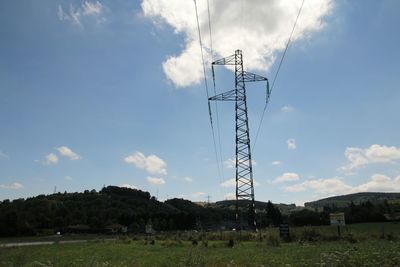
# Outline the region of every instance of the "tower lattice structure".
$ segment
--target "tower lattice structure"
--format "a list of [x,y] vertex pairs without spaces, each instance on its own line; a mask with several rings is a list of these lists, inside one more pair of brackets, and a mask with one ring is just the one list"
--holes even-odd
[[247,209],[250,220],[253,225],[249,225],[256,230],[255,209],[254,184],[250,139],[248,116],[246,93],[245,83],[250,82],[267,81],[267,102],[270,94],[268,82],[268,79],[259,75],[244,71],[243,64],[242,50],[236,50],[234,54],[230,56],[212,62],[212,69],[214,84],[215,85],[214,65],[230,65],[234,66],[235,72],[235,89],[210,97],[208,101],[231,101],[235,102],[235,128],[236,136],[235,140],[236,146],[235,152],[236,156],[235,164],[236,172],[235,181],[236,179],[236,219],[237,229],[242,229],[243,224],[242,219],[242,214],[239,202],[242,201],[248,203]]

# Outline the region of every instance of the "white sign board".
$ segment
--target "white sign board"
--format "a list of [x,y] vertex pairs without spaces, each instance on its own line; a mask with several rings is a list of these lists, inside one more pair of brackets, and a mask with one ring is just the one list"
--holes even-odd
[[330,213],[330,225],[335,225],[344,226],[345,224],[345,216],[343,212],[339,213]]

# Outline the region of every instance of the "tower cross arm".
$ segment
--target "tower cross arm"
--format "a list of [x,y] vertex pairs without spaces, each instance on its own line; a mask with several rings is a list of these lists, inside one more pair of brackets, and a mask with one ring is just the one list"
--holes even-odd
[[214,96],[209,98],[208,100],[213,101],[234,101],[239,100],[237,101],[242,101],[244,100],[244,96],[238,96],[236,93],[236,89],[234,89],[229,91],[228,91]]
[[235,54],[215,61],[211,63],[213,64],[211,65],[235,65],[236,63],[235,58],[236,60],[236,56]]
[[245,71],[244,70],[242,74],[240,74],[239,78],[243,79],[244,82],[253,82],[264,81],[268,81],[268,79],[267,78],[250,72]]

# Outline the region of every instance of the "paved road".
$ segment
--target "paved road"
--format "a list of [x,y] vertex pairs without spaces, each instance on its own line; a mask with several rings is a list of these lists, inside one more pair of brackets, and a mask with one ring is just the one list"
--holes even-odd
[[[80,243],[84,243],[89,241],[91,240],[67,240],[63,241],[46,241],[28,242],[20,242],[8,243],[0,244],[0,248],[7,247],[15,247],[26,246],[45,245],[61,244]],[[103,239],[101,240],[108,241],[112,241],[117,239]]]

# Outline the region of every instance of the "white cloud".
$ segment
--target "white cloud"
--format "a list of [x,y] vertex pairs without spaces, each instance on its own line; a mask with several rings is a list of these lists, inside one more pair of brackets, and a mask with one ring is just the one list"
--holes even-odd
[[[267,1],[261,0],[245,1],[218,0],[220,1],[210,1],[210,9],[212,22],[213,48],[216,57],[232,55],[237,48],[242,49],[244,54],[246,67],[252,70],[268,70],[275,61],[276,53],[283,51],[300,7],[301,1],[286,0],[274,1]],[[202,77],[202,70],[200,52],[194,6],[193,1],[181,0],[142,0],[141,6],[144,16],[153,20],[157,25],[164,23],[172,27],[176,34],[182,34],[185,43],[179,55],[169,56],[163,64],[164,71],[168,78],[178,87],[189,86],[200,82]],[[330,13],[333,4],[331,0],[309,0],[304,3],[303,10],[292,38],[293,41],[303,40],[323,27],[323,18]],[[198,0],[197,4],[206,62],[207,66],[211,60],[207,10],[207,0]]]
[[147,177],[147,181],[151,184],[156,185],[162,185],[166,183],[164,179],[162,178],[152,177],[148,176],[150,177]]
[[296,148],[296,143],[295,139],[291,138],[287,140],[287,145],[289,150],[295,150]]
[[294,108],[290,105],[286,105],[282,107],[281,110],[282,112],[287,113],[294,111]]
[[1,151],[0,152],[0,160],[4,159],[8,159],[10,157]]
[[193,199],[198,200],[198,199],[203,197],[207,195],[206,194],[205,192],[193,192],[195,193],[185,194],[181,194],[177,196],[180,198],[189,199]]
[[74,179],[70,176],[65,176],[64,179],[68,181],[70,181]]
[[353,193],[354,189],[352,186],[348,185],[343,182],[342,178],[338,177],[333,178],[308,180],[304,182],[297,184],[291,186],[285,187],[285,191],[292,192],[297,192],[304,191],[308,189],[312,190],[319,195],[330,196],[335,195],[339,195]]
[[[236,179],[234,178],[230,178],[232,179],[229,179],[220,184],[220,186],[229,188],[230,187],[236,187]],[[260,184],[255,180],[253,178],[253,184],[254,186],[258,186]],[[241,181],[240,181],[241,183],[243,182]]]
[[236,195],[233,193],[227,193],[229,194],[225,194],[224,197],[225,200],[235,200],[236,199]]
[[274,183],[280,183],[287,182],[296,181],[300,179],[299,175],[296,173],[285,173],[280,176],[276,177],[273,182]]
[[15,182],[11,184],[0,184],[0,188],[3,189],[7,189],[18,190],[23,188],[23,185],[21,183]]
[[314,191],[318,196],[323,197],[327,197],[331,196],[347,194],[359,192],[396,192],[400,191],[400,176],[393,179],[385,175],[381,174],[374,174],[368,182],[355,186],[348,185],[344,182],[343,178],[339,177],[335,177],[326,179],[316,179],[308,180],[304,182],[290,186],[285,187],[284,190],[288,192],[299,192],[303,191],[310,190]]
[[45,165],[57,164],[59,160],[59,159],[56,154],[52,153],[51,153],[47,155],[44,160],[36,160],[34,161],[42,164]]
[[65,146],[60,146],[62,147],[58,147],[57,149],[61,156],[63,156],[69,158],[71,160],[80,160],[81,158],[81,156],[74,152],[69,148]]
[[195,192],[189,195],[194,198],[198,198],[202,197],[206,195],[206,193],[202,192]]
[[236,183],[235,178],[231,178],[233,179],[229,179],[220,184],[222,187],[235,187],[236,185]]
[[121,187],[132,189],[139,189],[135,186],[130,184],[125,183],[118,186]]
[[345,152],[345,156],[350,163],[340,168],[340,170],[349,171],[363,167],[370,164],[379,163],[392,163],[400,161],[400,148],[393,146],[387,146],[375,144],[368,148],[362,149],[364,148],[350,147],[346,148]]
[[192,182],[193,180],[191,177],[187,176],[183,178],[184,180],[184,181],[188,182]]
[[92,2],[88,1],[84,1],[80,6],[75,6],[70,4],[68,12],[64,11],[63,5],[58,5],[58,10],[57,14],[60,21],[68,21],[77,25],[83,28],[83,19],[93,19],[98,24],[103,22],[106,20],[103,14],[106,7],[98,1]]
[[167,175],[166,165],[167,167],[167,165],[164,160],[153,154],[150,155],[146,157],[143,153],[142,153],[138,151],[124,158],[124,161],[129,164],[133,164],[135,166],[140,169],[144,169],[146,171],[150,174]]
[[357,187],[357,190],[363,192],[396,192],[400,191],[400,176],[394,179],[392,179],[389,177],[382,174],[374,174],[368,182]]
[[[231,169],[229,168],[234,168],[236,167],[235,162],[236,164],[236,159],[234,158],[230,158],[226,160],[225,159],[224,164],[225,168]],[[252,166],[256,166],[257,164],[258,163],[254,160],[250,161],[252,162]],[[248,161],[242,160],[241,163],[248,163]]]
[[283,163],[280,161],[273,161],[271,164],[275,166],[280,165]]
[[95,15],[93,16],[100,15],[103,11],[103,6],[99,1],[93,2],[84,1],[86,2],[82,3],[82,13],[85,15]]

